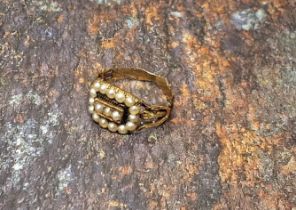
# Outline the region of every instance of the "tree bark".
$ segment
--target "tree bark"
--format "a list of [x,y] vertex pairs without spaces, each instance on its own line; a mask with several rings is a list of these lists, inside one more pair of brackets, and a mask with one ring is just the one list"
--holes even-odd
[[[201,209],[296,209],[296,159],[295,154],[296,120],[296,6],[293,0],[196,1],[116,0],[54,1],[48,0],[1,0],[0,5],[0,200],[0,209],[131,209],[135,210],[150,209],[178,209],[182,210]],[[145,130],[128,136],[111,133],[95,124],[87,112],[89,87],[100,71],[114,66],[140,67],[165,77],[171,82],[175,97],[173,113],[170,120],[159,128]]]

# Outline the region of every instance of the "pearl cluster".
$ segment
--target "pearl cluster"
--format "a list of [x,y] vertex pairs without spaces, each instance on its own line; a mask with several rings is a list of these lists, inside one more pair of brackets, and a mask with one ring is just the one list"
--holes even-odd
[[[136,130],[138,126],[140,120],[139,116],[140,110],[141,112],[140,106],[136,105],[138,100],[134,97],[116,87],[113,86],[100,80],[95,81],[90,90],[89,106],[88,110],[92,115],[93,120],[99,124],[102,128],[106,128],[112,132],[118,132],[121,134],[125,134]],[[125,104],[129,109],[128,120],[126,124],[117,125],[115,122],[121,121],[122,115],[120,112],[102,104],[97,102],[95,99],[97,97],[97,93],[103,94],[111,99],[115,99],[119,103]],[[108,117],[114,120],[114,122],[109,121],[105,118],[100,116],[102,115]]]
[[112,109],[109,107],[102,104],[98,102],[95,102],[94,107],[94,111],[96,111],[96,113],[99,113],[104,115],[108,117],[114,119],[112,120],[117,121],[121,120],[122,115],[119,111]]

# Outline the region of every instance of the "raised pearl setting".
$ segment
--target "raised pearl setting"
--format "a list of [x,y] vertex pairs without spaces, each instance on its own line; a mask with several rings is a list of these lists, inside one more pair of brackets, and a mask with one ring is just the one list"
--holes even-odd
[[108,86],[108,85],[104,83],[104,84],[101,85],[99,91],[101,92],[99,93],[105,94],[107,92]]
[[99,125],[103,128],[107,128],[108,126],[108,121],[104,118],[100,118],[99,121]]
[[113,113],[112,111],[112,116],[113,120],[117,121],[121,119],[121,116],[119,112],[118,111],[114,111]]
[[115,100],[116,98],[116,102],[117,101],[120,103],[124,102],[125,98],[125,97],[124,93],[120,91],[121,92],[116,93]]
[[110,88],[107,92],[107,96],[111,99],[114,99],[116,95],[116,92],[114,88]]
[[94,100],[95,101],[93,97],[89,98],[89,103],[90,105],[94,104]]
[[99,122],[100,118],[98,114],[94,113],[93,112],[92,117],[95,122]]
[[135,101],[134,100],[131,96],[128,96],[125,100],[125,102],[126,106],[130,107],[134,105]]
[[128,116],[128,120],[131,122],[135,123],[139,122],[139,117],[140,116],[131,114]]
[[138,106],[132,106],[129,108],[129,112],[134,115],[135,115],[139,114],[140,110],[140,107]]
[[[140,115],[141,109],[139,105],[137,105],[138,99],[130,94],[125,92],[117,87],[104,82],[100,80],[96,80],[92,85],[90,90],[89,105],[88,110],[91,115],[93,120],[99,124],[102,128],[106,128],[112,132],[117,132],[121,134],[126,134],[135,131],[140,124]],[[124,120],[123,117],[126,117],[126,123],[123,123]],[[109,100],[105,100],[107,96]],[[125,114],[124,112],[129,112]]]
[[89,113],[91,113],[91,115],[94,111],[94,106],[92,105],[91,104],[88,108]]
[[104,106],[102,104],[98,103],[95,105],[95,110],[98,112],[102,112],[104,108]]
[[118,132],[121,134],[125,134],[129,131],[127,130],[125,125],[120,125],[118,128]]
[[108,117],[112,115],[111,108],[109,107],[105,107],[104,109],[104,113],[103,111],[104,115],[108,116]]
[[97,95],[97,91],[93,88],[91,88],[90,91],[90,96],[92,97],[96,97]]
[[136,128],[137,127],[135,123],[131,122],[127,122],[126,125],[126,129],[129,131],[134,131]]
[[93,88],[97,91],[101,90],[100,89],[101,83],[100,85],[99,81],[97,81],[93,84]]
[[108,125],[108,129],[112,132],[116,132],[118,130],[118,126],[114,123],[110,122]]

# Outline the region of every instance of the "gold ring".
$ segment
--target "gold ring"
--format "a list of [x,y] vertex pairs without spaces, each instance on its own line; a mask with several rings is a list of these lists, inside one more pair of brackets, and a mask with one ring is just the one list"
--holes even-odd
[[[102,127],[107,129],[112,132],[117,132],[121,134],[128,134],[141,129],[155,127],[161,125],[168,119],[172,109],[173,101],[173,97],[170,85],[166,79],[141,69],[131,68],[113,68],[99,74],[97,79],[93,83],[90,90],[89,107],[88,109],[92,116],[92,119]],[[142,99],[112,84],[112,82],[123,79],[136,80],[154,82],[158,88],[162,90],[167,101],[166,105],[157,105],[148,103]]]

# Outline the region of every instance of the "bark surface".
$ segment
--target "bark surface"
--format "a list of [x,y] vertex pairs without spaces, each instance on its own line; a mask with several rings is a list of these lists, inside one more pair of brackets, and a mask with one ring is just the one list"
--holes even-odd
[[[130,209],[134,210],[155,209],[185,210],[200,209],[258,209],[263,210],[280,209],[287,210],[296,208],[296,64],[296,4],[294,0],[258,0],[172,1],[141,0],[137,1],[117,0],[0,0],[0,208],[5,210],[20,209]],[[159,127],[128,136],[117,135],[99,128],[87,113],[89,86],[99,72],[113,66],[140,67],[166,77],[171,82],[175,98],[174,108],[170,121]]]

